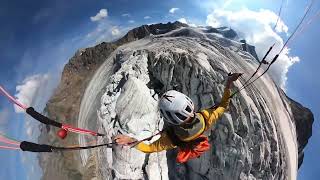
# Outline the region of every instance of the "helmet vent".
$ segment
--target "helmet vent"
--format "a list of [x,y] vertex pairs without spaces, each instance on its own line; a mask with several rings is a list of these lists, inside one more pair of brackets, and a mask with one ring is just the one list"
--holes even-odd
[[166,113],[168,117],[169,118],[171,119],[169,120],[174,120],[174,119],[169,111],[166,111]]
[[164,116],[164,113],[162,109],[160,109],[161,115]]
[[175,114],[179,119],[183,121],[187,119],[188,118],[183,115],[179,113],[175,113]]
[[192,110],[191,109],[188,105],[185,110],[190,113],[191,113]]
[[172,100],[168,99],[170,98],[174,98],[174,96],[171,96],[164,94],[163,97],[164,98],[168,100],[168,101],[172,103]]

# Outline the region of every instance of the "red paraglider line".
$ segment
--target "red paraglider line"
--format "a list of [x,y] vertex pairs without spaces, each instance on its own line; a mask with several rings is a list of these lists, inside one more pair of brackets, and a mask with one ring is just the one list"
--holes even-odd
[[304,14],[300,21],[296,27],[293,32],[289,37],[282,47],[278,54],[277,54],[269,64],[266,70],[260,75],[257,78],[243,86],[231,95],[230,98],[231,98],[238,93],[252,84],[266,73],[270,68],[273,63],[277,60],[279,56],[288,44],[296,34],[303,23],[305,19],[312,7],[314,2],[314,0],[311,0],[310,4],[307,6]]
[[15,150],[20,150],[20,148],[18,147],[2,146],[0,146],[0,149],[4,149]]
[[5,135],[0,133],[0,137],[8,140],[9,141],[14,142],[19,144],[20,142],[20,141],[10,138]]
[[66,129],[65,130],[77,133],[88,134],[92,135],[97,136],[97,133],[92,131],[78,128],[75,128],[65,124],[63,124],[62,127],[62,129]]
[[20,143],[12,141],[3,137],[0,137],[0,142],[2,142],[8,144],[15,145],[19,146]]
[[[66,124],[62,124],[58,122],[52,120],[44,116],[37,112],[31,107],[29,108],[25,105],[24,105],[14,98],[1,86],[0,87],[0,92],[5,96],[12,102],[20,107],[25,110],[28,114],[35,118],[37,120],[45,124],[47,124],[55,126],[66,130],[72,132],[82,134],[86,134],[96,136],[104,136],[104,134],[102,134],[92,131],[84,129],[72,127],[72,126]],[[28,109],[30,112],[28,113]]]
[[22,104],[22,103],[19,102],[14,98],[1,86],[0,87],[0,91],[12,102],[18,106],[25,110],[27,109],[27,106]]

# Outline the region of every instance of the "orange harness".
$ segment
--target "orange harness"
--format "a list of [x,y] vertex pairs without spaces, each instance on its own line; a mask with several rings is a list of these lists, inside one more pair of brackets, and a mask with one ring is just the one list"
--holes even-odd
[[205,152],[210,149],[210,145],[208,139],[208,137],[203,135],[200,135],[199,137],[194,140],[190,142],[185,144],[186,145],[182,147],[178,147],[178,155],[177,153],[176,161],[180,163],[184,163],[191,159],[197,158],[199,157]]
[[[206,125],[205,123],[202,130],[199,135],[198,133],[196,136],[193,140],[189,141],[183,141],[177,136],[172,128],[170,128],[166,129],[166,131],[173,143],[177,146],[178,146],[178,153],[176,159],[176,161],[180,163],[184,163],[191,159],[197,158],[210,149],[210,145],[208,137],[204,135],[203,134]],[[200,112],[203,117],[205,116]]]

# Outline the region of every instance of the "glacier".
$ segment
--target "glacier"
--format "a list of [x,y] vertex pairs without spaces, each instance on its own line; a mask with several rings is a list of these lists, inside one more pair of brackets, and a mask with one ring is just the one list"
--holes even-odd
[[[186,94],[194,101],[197,110],[210,107],[220,101],[223,92],[225,80],[230,72],[245,72],[243,78],[236,82],[233,91],[237,90],[258,67],[258,62],[253,46],[246,45],[244,41],[240,41],[234,31],[222,27],[223,31],[209,27],[191,27],[177,22],[166,24],[144,26],[134,29],[121,39],[111,44],[105,44],[78,52],[65,68],[60,88],[56,93],[56,101],[49,101],[47,108],[48,114],[57,114],[56,102],[62,89],[70,88],[70,79],[72,73],[84,74],[77,81],[86,80],[86,85],[82,85],[81,98],[76,100],[78,105],[69,105],[78,117],[74,122],[79,126],[94,129],[107,134],[106,138],[98,138],[97,143],[111,142],[113,136],[120,133],[129,135],[138,139],[143,139],[159,132],[163,126],[163,120],[158,111],[157,105],[158,97],[167,90],[175,89]],[[296,179],[300,159],[301,148],[297,138],[301,133],[296,131],[296,113],[292,109],[297,103],[290,100],[285,94],[274,82],[270,76],[267,74],[252,85],[242,91],[231,100],[229,109],[213,128],[207,132],[212,148],[199,158],[183,164],[175,162],[176,150],[149,154],[145,154],[133,148],[116,146],[82,151],[73,154],[73,164],[68,167],[77,173],[60,177],[74,179],[78,177],[85,179],[236,179]],[[40,161],[45,171],[43,179],[50,179],[49,167],[58,167],[44,161],[51,158],[42,156]],[[81,136],[70,139],[84,145],[91,142],[92,138]],[[313,119],[308,109],[301,109],[298,113],[305,114],[309,118],[304,120],[308,125]],[[93,63],[87,60],[99,54],[99,63]],[[89,75],[85,73],[94,65]],[[156,140],[160,136],[155,136],[150,143]],[[49,138],[56,143],[52,134]],[[60,115],[67,114],[60,111]]]

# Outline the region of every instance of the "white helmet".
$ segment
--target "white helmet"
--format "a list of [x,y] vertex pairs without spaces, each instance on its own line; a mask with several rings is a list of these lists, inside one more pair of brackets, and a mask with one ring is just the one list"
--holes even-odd
[[159,104],[161,114],[165,117],[165,120],[171,124],[175,125],[179,125],[189,118],[194,117],[194,105],[191,99],[184,94],[174,90],[170,90],[165,93],[161,98]]

